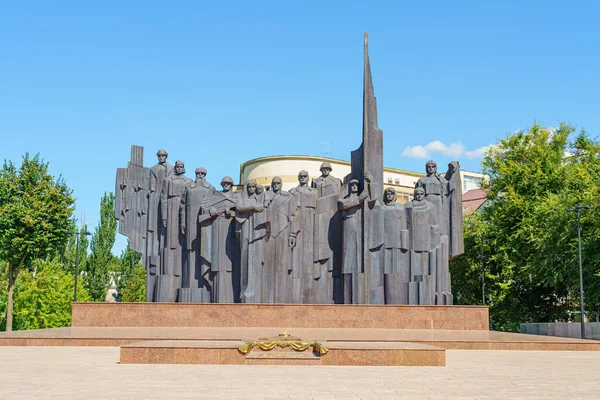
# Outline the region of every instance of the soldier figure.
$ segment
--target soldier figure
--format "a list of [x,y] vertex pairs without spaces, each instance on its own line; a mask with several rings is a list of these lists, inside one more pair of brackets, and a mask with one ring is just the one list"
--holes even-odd
[[292,255],[292,273],[293,285],[292,302],[300,304],[304,303],[308,304],[315,303],[317,294],[313,286],[314,273],[313,269],[314,259],[314,220],[316,212],[317,198],[317,191],[308,185],[309,179],[309,175],[306,170],[302,170],[298,174],[299,185],[289,191],[294,197],[296,204],[295,218],[297,222],[295,226],[296,232],[292,232],[296,237],[296,241]]
[[396,202],[397,196],[395,189],[392,186],[385,189],[383,198],[384,202],[383,210],[384,214],[384,242],[383,259],[385,290],[385,304],[408,304],[408,288],[410,276],[409,232],[407,228],[407,221],[405,207]]
[[312,284],[319,289],[315,288],[317,296],[316,303],[343,303],[343,281],[341,277],[341,237],[339,233],[342,227],[341,214],[338,210],[337,202],[340,195],[342,184],[341,180],[331,176],[332,166],[327,162],[323,162],[320,168],[322,175],[312,181],[312,187],[316,189],[318,197],[314,231],[314,271]]
[[167,163],[168,152],[162,148],[156,152],[159,162],[150,169],[148,219],[147,252],[147,301],[158,301],[155,294],[157,277],[161,272],[162,250],[164,247],[165,227],[162,223],[163,218],[160,205],[162,191],[165,184],[165,180],[171,176],[173,171],[173,166]]
[[294,214],[296,210],[296,204],[293,195],[282,190],[282,179],[277,176],[272,179],[271,191],[265,192],[265,203],[267,218],[269,224],[268,239],[265,245],[265,267],[263,275],[263,301],[271,303],[291,303],[292,283],[292,249],[295,244],[296,233]]
[[200,248],[201,237],[199,227],[199,217],[203,199],[215,193],[215,188],[209,183],[205,179],[207,172],[205,168],[196,168],[195,173],[196,177],[195,181],[188,183],[181,199],[180,212],[180,227],[181,233],[185,236],[184,245],[183,267],[182,276],[182,288],[179,292],[179,301],[186,302],[210,302],[210,287],[205,275],[208,275],[208,267],[204,265],[201,259],[198,255]]
[[368,192],[364,189],[359,195],[359,180],[353,179],[348,183],[349,189],[348,195],[338,201],[338,207],[343,213],[343,229],[342,233],[343,245],[342,268],[341,272],[344,280],[344,304],[352,304],[353,284],[356,289],[358,288],[357,275],[360,271],[362,264],[362,239],[361,235],[362,227],[362,216],[360,210],[363,203],[368,197]]
[[417,187],[414,191],[414,197],[413,201],[405,205],[410,235],[410,278],[408,300],[409,304],[435,304],[435,286],[436,264],[442,260],[437,260],[438,253],[435,248],[441,248],[440,233],[436,218],[436,207],[426,200],[426,193],[424,187]]
[[235,215],[235,205],[237,198],[232,190],[233,182],[232,177],[226,176],[221,180],[222,191],[213,194],[203,199],[202,204],[202,213],[200,217],[201,233],[200,254],[203,262],[210,270],[209,276],[211,297],[211,302],[220,303],[230,303],[239,302],[240,294],[240,249],[236,232]]
[[312,187],[317,189],[318,196],[319,198],[332,195],[339,195],[341,190],[342,182],[341,180],[330,175],[332,168],[329,162],[325,162],[321,164],[320,169],[322,175],[312,181]]
[[157,282],[157,301],[168,302],[172,302],[176,300],[176,290],[181,287],[181,279],[183,259],[183,237],[180,233],[180,224],[179,222],[181,199],[188,184],[191,180],[184,175],[185,171],[184,163],[181,161],[176,161],[174,169],[174,173],[167,179],[165,179],[160,200],[162,224],[165,229],[165,234],[164,247],[161,249],[162,253],[161,273]]
[[240,301],[247,303],[258,303],[262,302],[262,272],[264,261],[263,246],[263,242],[266,236],[266,230],[264,227],[263,215],[264,207],[262,203],[258,203],[256,193],[257,183],[253,180],[246,182],[242,196],[242,198],[237,200],[235,207],[237,224],[236,229],[239,235],[240,249],[241,254],[240,259],[241,277],[240,282]]

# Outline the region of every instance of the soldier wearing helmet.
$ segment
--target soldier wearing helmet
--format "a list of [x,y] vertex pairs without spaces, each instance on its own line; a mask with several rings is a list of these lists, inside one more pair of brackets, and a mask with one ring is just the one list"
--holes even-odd
[[317,193],[319,198],[332,195],[338,195],[340,192],[342,184],[341,180],[338,179],[330,175],[332,168],[331,164],[327,162],[323,162],[320,167],[320,170],[322,175],[315,179],[313,179],[311,186],[317,189]]

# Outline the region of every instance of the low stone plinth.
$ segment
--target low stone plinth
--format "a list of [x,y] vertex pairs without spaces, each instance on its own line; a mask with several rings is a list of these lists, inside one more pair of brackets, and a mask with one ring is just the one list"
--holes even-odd
[[246,355],[239,353],[238,346],[243,343],[239,341],[153,341],[130,344],[121,346],[120,351],[120,364],[209,364],[244,365],[323,365],[356,366],[445,366],[445,349],[424,344],[396,342],[391,343],[381,342],[326,342],[330,352],[322,356],[309,352],[296,352],[290,349],[280,349],[269,351],[253,350]]
[[387,305],[320,305],[264,304],[140,303],[73,303],[72,327],[275,327],[298,328],[355,328],[461,330],[489,330],[488,306],[409,306]]

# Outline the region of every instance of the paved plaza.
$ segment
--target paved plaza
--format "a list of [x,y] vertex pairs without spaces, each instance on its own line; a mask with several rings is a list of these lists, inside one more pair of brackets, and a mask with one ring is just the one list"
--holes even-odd
[[0,398],[7,399],[274,399],[426,399],[600,399],[600,352],[539,351],[447,350],[447,367],[339,367],[309,366],[241,366],[199,365],[119,365],[119,347],[0,347]]

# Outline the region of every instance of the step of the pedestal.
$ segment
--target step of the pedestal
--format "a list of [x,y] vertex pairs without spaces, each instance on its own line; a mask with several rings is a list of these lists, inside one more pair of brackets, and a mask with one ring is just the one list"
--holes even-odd
[[481,330],[487,331],[489,327],[488,307],[479,306],[412,306],[400,305],[272,304],[157,303],[72,303],[72,327],[211,327],[215,328],[242,327],[330,328],[335,329],[355,328],[374,329]]
[[[426,344],[447,349],[480,350],[538,350],[561,351],[600,351],[600,340],[587,340],[559,337],[476,330],[472,331],[444,330],[363,329],[345,328],[340,329],[322,328],[295,328],[289,330],[290,334],[307,340],[317,338],[328,343],[339,342],[370,342],[374,343],[397,342],[410,342],[418,344]],[[274,337],[290,327],[283,327],[276,328],[271,327],[239,328],[222,328],[140,327],[74,327],[5,332],[0,332],[0,346],[113,346],[152,341],[203,341],[212,342],[216,341],[237,342],[251,338]]]

